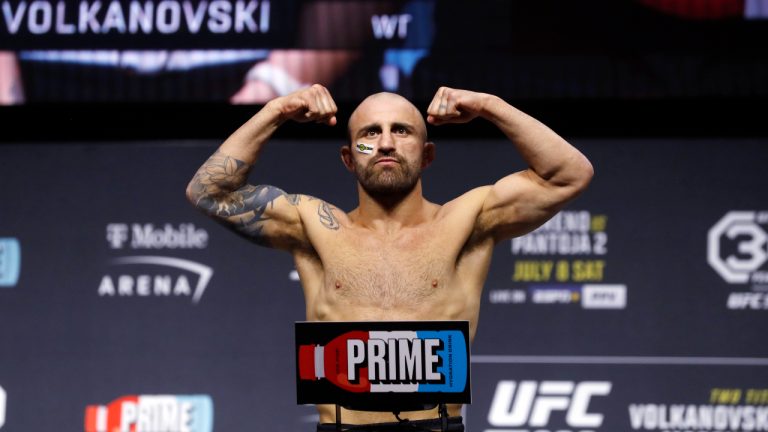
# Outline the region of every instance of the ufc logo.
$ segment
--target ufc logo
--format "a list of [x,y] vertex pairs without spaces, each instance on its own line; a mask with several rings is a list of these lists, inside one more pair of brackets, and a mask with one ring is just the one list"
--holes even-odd
[[548,425],[551,414],[555,411],[566,411],[565,419],[568,426],[575,428],[595,428],[601,426],[604,418],[602,414],[588,412],[591,398],[595,396],[605,396],[610,393],[612,386],[611,382],[601,381],[586,381],[578,383],[571,381],[543,381],[539,384],[535,381],[521,381],[519,387],[515,381],[500,381],[497,386],[488,416],[488,422],[494,427],[518,427],[522,426],[537,427],[544,427]]

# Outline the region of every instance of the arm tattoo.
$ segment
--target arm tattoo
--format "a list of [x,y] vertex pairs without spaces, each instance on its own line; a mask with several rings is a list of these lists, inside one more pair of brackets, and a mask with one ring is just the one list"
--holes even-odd
[[321,224],[325,227],[332,230],[339,230],[339,224],[337,220],[332,211],[334,208],[324,201],[320,201],[318,208],[318,213]]
[[[225,209],[219,208],[219,201],[226,200],[226,195],[237,190],[244,185],[250,168],[246,163],[237,159],[224,155],[217,151],[204,163],[195,175],[190,184],[193,200],[196,205],[210,214],[218,214]],[[225,208],[231,206],[224,204]]]
[[263,233],[263,222],[270,219],[264,213],[274,205],[274,200],[282,196],[292,205],[297,206],[301,200],[298,194],[289,195],[277,187],[266,185],[252,186],[245,183],[250,167],[243,161],[224,155],[217,151],[198,171],[190,185],[192,196],[196,206],[210,215],[223,219],[234,218],[231,226],[240,232],[252,238],[258,244],[269,245],[269,241]]
[[290,204],[294,206],[298,206],[300,202],[301,199],[301,195],[297,194],[288,194],[287,193],[286,198]]
[[240,232],[250,237],[259,244],[265,245],[269,245],[269,241],[262,232],[263,230],[263,222],[271,219],[264,215],[265,211],[273,205],[273,201],[281,196],[286,196],[285,192],[273,186],[255,186],[247,185],[236,192],[232,195],[242,199],[242,207],[237,207],[238,210],[242,208],[240,212],[232,215],[237,216],[239,221],[235,227]]

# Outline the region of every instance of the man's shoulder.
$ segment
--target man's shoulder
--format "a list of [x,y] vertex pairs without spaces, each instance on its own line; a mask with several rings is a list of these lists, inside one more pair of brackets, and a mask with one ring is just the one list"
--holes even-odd
[[467,230],[473,230],[476,221],[482,210],[484,201],[490,190],[491,186],[482,186],[468,191],[442,205],[437,213],[437,218],[453,226],[454,229]]
[[487,243],[489,231],[483,222],[482,214],[484,205],[488,196],[492,189],[492,185],[486,185],[472,189],[446,203],[441,210],[445,220],[449,221],[453,231],[461,233],[466,238],[464,250],[476,250],[476,246],[483,244],[487,244],[492,246],[492,243]]
[[487,196],[490,191],[492,186],[488,185],[475,188],[470,190],[448,202],[442,205],[441,210],[444,214],[461,213],[471,213],[478,214]]
[[305,228],[308,228],[317,225],[331,231],[337,231],[339,227],[348,223],[348,215],[345,211],[333,204],[323,199],[305,194],[297,194],[291,203],[298,208],[300,217]]

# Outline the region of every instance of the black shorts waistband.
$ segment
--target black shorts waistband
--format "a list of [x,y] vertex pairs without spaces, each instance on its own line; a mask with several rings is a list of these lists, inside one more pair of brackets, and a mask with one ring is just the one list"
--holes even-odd
[[[343,432],[415,432],[438,431],[442,430],[442,421],[439,417],[434,419],[420,420],[405,420],[401,422],[396,422],[365,424],[342,424],[341,427]],[[455,432],[464,432],[463,420],[461,416],[455,417],[448,417],[446,431]],[[317,425],[317,432],[335,432],[338,426],[334,423],[323,423]]]

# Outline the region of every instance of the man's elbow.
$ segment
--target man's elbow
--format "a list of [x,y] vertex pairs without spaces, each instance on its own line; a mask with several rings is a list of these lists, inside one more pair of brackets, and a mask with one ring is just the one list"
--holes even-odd
[[189,202],[196,207],[200,208],[202,203],[204,196],[203,192],[198,185],[196,185],[194,180],[187,185],[185,192],[186,197]]
[[569,201],[582,193],[589,185],[594,175],[594,168],[587,158],[582,156],[577,160],[570,163],[567,170],[557,183],[558,188],[563,194],[563,201]]
[[590,161],[584,156],[581,163],[579,179],[580,189],[583,190],[589,185],[591,181],[594,176],[594,168]]
[[594,176],[594,168],[590,161],[585,157],[582,156],[579,161],[574,164],[573,175],[571,182],[571,187],[573,190],[574,196],[583,192],[588,186]]
[[185,195],[187,199],[190,203],[195,204],[196,198],[195,199],[195,194],[191,184],[192,183],[188,184],[185,191]]

